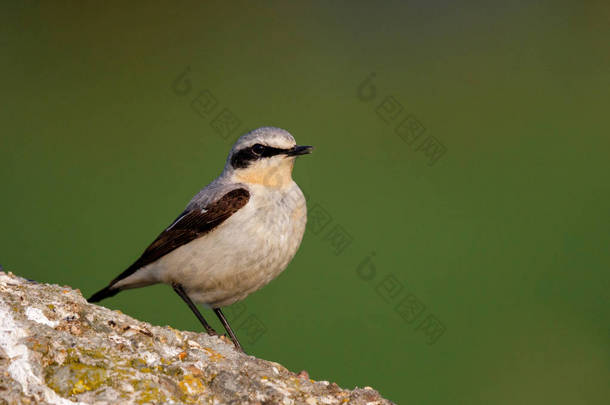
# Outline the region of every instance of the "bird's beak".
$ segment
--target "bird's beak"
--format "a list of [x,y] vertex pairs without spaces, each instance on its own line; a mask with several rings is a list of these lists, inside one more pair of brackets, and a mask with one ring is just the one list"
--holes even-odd
[[286,152],[286,155],[291,156],[297,156],[311,153],[313,149],[313,146],[303,146],[297,145],[292,148]]

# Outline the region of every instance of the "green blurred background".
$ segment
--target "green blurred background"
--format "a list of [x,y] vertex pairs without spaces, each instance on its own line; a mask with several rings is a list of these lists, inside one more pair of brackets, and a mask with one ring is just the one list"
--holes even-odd
[[[281,363],[293,371],[308,370],[313,379],[334,381],[345,387],[370,385],[395,402],[409,404],[560,404],[608,403],[610,396],[610,210],[610,123],[610,6],[607,1],[409,2],[232,3],[106,2],[1,2],[1,71],[3,94],[0,147],[0,262],[6,270],[41,281],[70,285],[89,295],[122,271],[182,209],[193,194],[219,174],[231,144],[211,124],[225,107],[241,122],[232,137],[262,125],[275,125],[291,131],[299,143],[315,145],[315,154],[299,159],[293,176],[307,193],[310,211],[315,210],[297,256],[282,276],[229,312],[248,353]],[[152,323],[200,331],[201,327],[183,302],[165,285],[124,292],[102,304]],[[446,149],[433,166],[428,155],[397,136],[396,128],[406,116]],[[212,114],[201,116],[190,104],[206,88],[219,102]],[[171,85],[189,66],[190,91],[179,95]],[[399,118],[385,123],[389,95],[403,107]],[[267,331],[256,340],[247,319],[258,321]],[[358,88],[374,72],[372,81]]]

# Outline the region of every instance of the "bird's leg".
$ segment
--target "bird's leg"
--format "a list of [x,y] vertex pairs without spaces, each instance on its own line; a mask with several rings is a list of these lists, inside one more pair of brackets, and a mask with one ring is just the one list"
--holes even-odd
[[223,325],[229,335],[231,339],[238,351],[245,353],[236,336],[232,330],[227,320],[222,312],[220,308],[213,308],[214,311]]
[[205,329],[208,334],[214,336],[218,335],[216,331],[209,325],[190,298],[188,296],[180,284],[175,283],[171,285],[176,292],[186,303],[201,323]]

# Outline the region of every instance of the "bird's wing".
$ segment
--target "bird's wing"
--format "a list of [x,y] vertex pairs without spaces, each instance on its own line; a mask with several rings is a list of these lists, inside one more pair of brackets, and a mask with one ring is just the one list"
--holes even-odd
[[110,286],[120,280],[129,276],[141,268],[155,261],[183,245],[210,232],[249,202],[250,194],[245,188],[238,188],[229,192],[214,202],[209,204],[203,209],[188,209],[184,212],[166,229],[156,238],[144,252],[139,259],[111,282]]

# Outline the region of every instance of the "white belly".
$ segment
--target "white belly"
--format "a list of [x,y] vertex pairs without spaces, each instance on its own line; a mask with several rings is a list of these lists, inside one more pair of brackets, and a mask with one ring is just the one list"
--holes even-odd
[[261,192],[257,188],[250,189],[251,197],[247,204],[213,231],[175,250],[144,269],[155,275],[161,283],[180,283],[193,301],[206,304],[212,307],[222,307],[238,301],[267,284],[284,270],[295,254],[301,242],[306,222],[306,208],[304,196],[295,182],[290,188],[283,190]]

